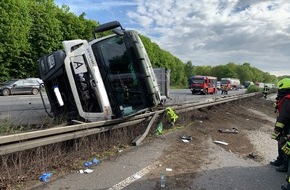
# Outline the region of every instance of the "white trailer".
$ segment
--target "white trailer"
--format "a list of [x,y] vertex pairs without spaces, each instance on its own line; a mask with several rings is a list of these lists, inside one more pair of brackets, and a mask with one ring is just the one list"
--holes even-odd
[[234,90],[238,88],[237,87],[240,85],[240,81],[239,79],[231,78],[221,78],[221,86],[227,86],[230,90]]

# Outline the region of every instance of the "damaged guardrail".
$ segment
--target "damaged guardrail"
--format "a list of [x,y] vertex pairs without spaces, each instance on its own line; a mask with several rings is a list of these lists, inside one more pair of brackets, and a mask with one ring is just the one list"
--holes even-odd
[[[145,138],[153,122],[157,116],[163,113],[166,109],[156,110],[157,111],[142,114],[138,115],[128,118],[111,120],[107,121],[101,121],[89,123],[84,123],[75,125],[58,127],[38,131],[15,134],[4,136],[0,136],[0,155],[4,155],[47,145],[65,141],[79,138],[112,130],[137,124],[143,122],[148,118],[152,119],[143,135],[141,135],[135,139],[133,143],[137,145]],[[176,113],[180,113],[185,112],[196,109],[212,106],[254,96],[258,93],[249,93],[251,94],[246,94],[229,96],[221,98],[216,98],[203,102],[199,102],[187,103],[180,105],[172,105],[171,107]]]

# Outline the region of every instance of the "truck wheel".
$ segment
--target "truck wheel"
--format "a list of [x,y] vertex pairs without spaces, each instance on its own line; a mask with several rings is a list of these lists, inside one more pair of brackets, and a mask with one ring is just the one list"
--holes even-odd
[[35,95],[37,95],[39,91],[37,88],[33,88],[32,90],[32,94]]
[[193,90],[192,93],[193,94],[195,94]]
[[9,96],[10,94],[10,90],[8,89],[3,89],[2,93],[4,97],[5,96]]

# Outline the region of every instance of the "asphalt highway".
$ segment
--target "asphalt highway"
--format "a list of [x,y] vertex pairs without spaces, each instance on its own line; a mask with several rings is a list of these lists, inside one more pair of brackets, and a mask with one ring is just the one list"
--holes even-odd
[[[8,122],[15,125],[41,125],[46,119],[50,119],[44,108],[41,98],[40,94],[37,95],[24,95],[4,96],[0,96],[0,125],[4,122]],[[199,95],[201,94],[192,95],[190,89],[171,89],[169,95],[169,99],[166,100],[165,106],[175,104],[181,104],[187,102],[198,102],[203,101],[217,97],[222,96],[219,91],[217,94],[209,95]],[[50,111],[50,107],[48,99],[45,93],[43,95],[46,108],[49,113]],[[244,88],[236,91],[230,91],[228,95],[241,94],[245,92]]]

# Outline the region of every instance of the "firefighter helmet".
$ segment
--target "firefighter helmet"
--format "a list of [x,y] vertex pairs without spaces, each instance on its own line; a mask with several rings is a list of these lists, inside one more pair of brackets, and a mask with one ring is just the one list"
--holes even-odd
[[277,85],[279,90],[288,89],[290,89],[290,78],[285,78],[281,80],[277,83]]

